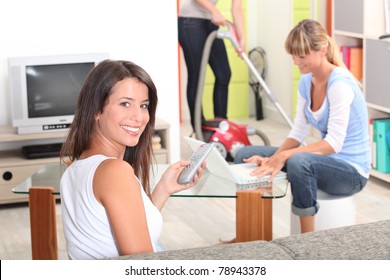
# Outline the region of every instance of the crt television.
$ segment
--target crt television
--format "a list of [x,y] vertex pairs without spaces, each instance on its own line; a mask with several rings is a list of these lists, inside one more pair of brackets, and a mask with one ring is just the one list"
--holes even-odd
[[60,131],[64,131],[68,129],[73,119],[78,95],[87,75],[93,67],[101,61],[108,58],[107,54],[99,53],[94,54],[85,54],[65,55],[22,57],[9,58],[9,75],[11,100],[12,126],[16,128],[18,134],[38,133]]

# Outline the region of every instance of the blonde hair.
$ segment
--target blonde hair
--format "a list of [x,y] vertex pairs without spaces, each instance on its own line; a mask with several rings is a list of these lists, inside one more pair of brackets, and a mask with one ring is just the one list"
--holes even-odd
[[[336,66],[345,68],[349,71],[345,64],[340,56],[339,48],[332,38],[328,35],[326,31],[319,22],[311,19],[304,19],[297,24],[290,32],[285,42],[285,48],[287,52],[291,55],[296,56],[304,56],[308,55],[312,51],[320,51],[322,47],[327,47],[327,51],[326,55],[327,61]],[[361,89],[363,88],[361,82],[358,80],[351,74]]]
[[344,63],[339,54],[339,48],[331,37],[327,34],[325,29],[317,21],[309,19],[305,19],[298,23],[290,32],[285,42],[285,48],[287,52],[291,55],[298,56],[304,56],[308,55],[312,51],[320,51],[322,47],[327,47],[327,60],[333,65],[342,67],[346,68]]

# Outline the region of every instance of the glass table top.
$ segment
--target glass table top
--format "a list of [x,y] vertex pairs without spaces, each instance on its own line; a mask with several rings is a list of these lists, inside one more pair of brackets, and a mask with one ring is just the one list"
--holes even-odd
[[[231,181],[212,174],[206,170],[196,185],[191,188],[172,195],[172,197],[197,197],[220,198],[233,198],[237,197],[237,191],[242,190],[254,190],[258,189],[262,190],[261,195],[264,198],[277,198],[284,197],[286,193],[288,184],[288,180],[281,180],[275,181],[271,184],[265,183],[260,184],[238,185]],[[22,194],[28,194],[30,186],[49,187],[54,187],[54,191],[53,194],[60,195],[59,181],[67,166],[56,163],[52,163],[45,166],[23,182],[12,189],[12,192]],[[154,186],[156,181],[157,183],[168,166],[169,165],[163,164],[153,165],[153,170],[151,182],[151,186]]]

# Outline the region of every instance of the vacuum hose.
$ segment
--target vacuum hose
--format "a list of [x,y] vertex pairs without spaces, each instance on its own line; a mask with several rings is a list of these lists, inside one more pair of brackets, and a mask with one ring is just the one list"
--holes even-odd
[[[214,41],[218,36],[218,32],[226,32],[220,29],[219,31],[214,31],[210,33],[206,40],[203,51],[201,60],[199,76],[197,88],[195,104],[195,109],[194,107],[195,112],[194,116],[195,118],[194,125],[195,135],[197,139],[201,141],[206,142],[203,136],[202,127],[202,106],[203,92],[207,67],[208,62],[212,45]],[[270,146],[270,141],[266,135],[261,131],[257,129],[253,129],[255,130],[251,132],[247,131],[248,136],[256,134],[261,138],[265,146]]]
[[214,41],[217,36],[217,30],[210,33],[206,40],[203,51],[201,60],[199,76],[197,88],[195,104],[195,109],[194,107],[195,112],[194,116],[195,118],[194,123],[194,127],[196,138],[201,141],[205,142],[203,135],[202,128],[202,103],[203,91],[206,73],[206,69],[208,62],[212,45]]

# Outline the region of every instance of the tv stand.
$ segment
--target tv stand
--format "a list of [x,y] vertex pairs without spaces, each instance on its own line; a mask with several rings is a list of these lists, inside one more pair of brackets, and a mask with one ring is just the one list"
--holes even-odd
[[53,143],[49,144],[33,145],[23,146],[21,150],[24,157],[28,159],[48,158],[51,157],[59,157],[61,149],[63,143]]
[[[28,202],[28,195],[16,194],[12,193],[12,188],[24,182],[28,178],[49,163],[60,163],[60,159],[58,156],[52,157],[43,157],[42,154],[32,159],[28,159],[24,156],[20,147],[24,146],[39,145],[44,142],[63,143],[68,132],[58,131],[47,133],[18,134],[14,128],[7,126],[0,126],[0,146],[2,149],[0,152],[0,205],[10,203]],[[159,137],[159,143],[154,146],[155,159],[157,163],[165,164],[170,162],[169,139],[169,124],[159,119],[156,119],[155,132]]]

